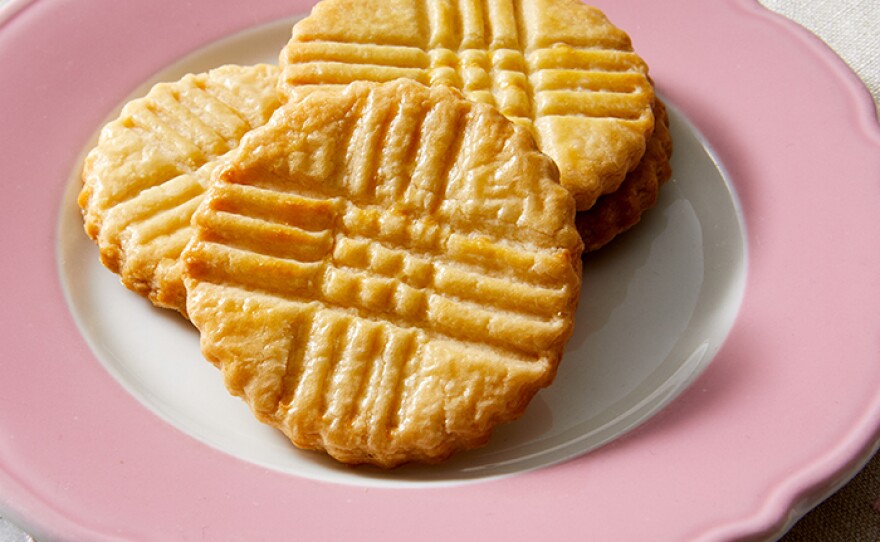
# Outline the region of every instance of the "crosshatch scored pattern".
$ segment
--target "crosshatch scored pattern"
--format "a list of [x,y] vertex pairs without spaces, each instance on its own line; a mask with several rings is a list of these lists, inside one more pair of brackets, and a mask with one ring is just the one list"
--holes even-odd
[[[492,105],[533,134],[542,150],[558,161],[564,185],[573,191],[579,209],[588,209],[601,194],[612,192],[640,159],[653,127],[653,91],[644,61],[633,51],[627,34],[611,25],[599,11],[573,0],[481,0],[435,1],[395,0],[380,3],[327,0],[314,7],[312,15],[295,25],[291,41],[281,54],[282,90],[293,95],[314,84],[346,84],[355,80],[388,81],[403,77],[432,85],[442,84],[461,89],[469,99]],[[578,180],[596,169],[593,180]],[[608,164],[590,165],[597,159],[604,159]]]
[[429,90],[400,81],[378,91],[365,83],[348,90],[310,94],[297,108],[279,110],[267,126],[249,134],[217,176],[194,219],[195,235],[184,254],[190,316],[202,332],[204,354],[222,368],[229,391],[245,398],[260,419],[281,428],[298,446],[325,449],[340,460],[393,465],[405,459],[439,460],[456,449],[484,443],[494,425],[519,415],[536,391],[551,381],[569,334],[580,285],[580,240],[572,224],[574,209],[570,196],[556,182],[552,163],[536,149],[530,137],[492,109],[475,106],[444,89]]
[[188,75],[179,81],[157,85],[144,97],[128,103],[117,118],[103,128],[98,144],[86,158],[83,177],[84,185],[78,201],[84,210],[86,231],[99,245],[102,261],[109,269],[120,274],[123,284],[148,298],[157,305],[184,311],[185,299],[179,256],[191,236],[190,219],[202,197],[218,158],[236,146],[244,133],[264,124],[279,105],[273,88],[279,72],[274,66],[258,65],[250,67],[226,66],[199,75]]

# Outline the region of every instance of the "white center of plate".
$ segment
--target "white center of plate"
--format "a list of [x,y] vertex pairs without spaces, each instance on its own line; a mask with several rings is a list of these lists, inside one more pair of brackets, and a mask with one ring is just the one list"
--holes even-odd
[[[244,460],[302,477],[365,486],[402,486],[448,484],[512,474],[553,464],[589,451],[625,433],[658,411],[692,382],[714,356],[731,327],[743,296],[746,262],[744,233],[737,203],[716,161],[688,121],[670,107],[670,123],[675,146],[672,180],[662,189],[659,203],[636,228],[585,260],[583,292],[574,333],[554,384],[537,395],[521,419],[497,429],[488,446],[458,455],[440,466],[409,465],[391,471],[345,467],[320,454],[297,450],[278,432],[256,421],[244,403],[226,393],[219,371],[200,356],[198,331],[177,313],[152,307],[149,302],[121,286],[117,277],[100,265],[96,246],[85,236],[76,199],[80,186],[79,168],[72,172],[60,217],[58,254],[60,275],[72,313],[99,361],[137,399],[168,422],[197,439]],[[247,64],[276,61],[278,52],[288,38],[292,21],[282,21],[230,37],[194,53],[159,73],[132,95],[141,96],[154,82],[177,79],[187,72],[202,72],[227,63]]]

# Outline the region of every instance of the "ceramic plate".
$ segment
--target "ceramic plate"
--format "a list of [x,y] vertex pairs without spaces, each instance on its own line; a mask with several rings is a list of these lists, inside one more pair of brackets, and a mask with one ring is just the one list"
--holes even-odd
[[102,124],[153,83],[226,63],[274,62],[295,18],[311,9],[310,2],[157,2],[133,5],[103,0],[86,0],[74,6],[44,1],[12,2],[0,10],[0,103],[6,104],[0,129],[1,171],[5,186],[2,278],[7,295],[0,313],[4,355],[0,394],[0,501],[2,512],[42,539],[118,540],[269,540],[292,534],[304,539],[434,539],[491,535],[514,540],[548,536],[627,540],[726,540],[775,534],[854,471],[874,450],[880,414],[878,343],[880,229],[871,216],[880,201],[880,134],[867,93],[831,52],[804,31],[746,0],[655,6],[634,1],[598,3],[614,22],[629,32],[671,110],[675,175],[642,225],[585,262],[585,285],[575,331],[555,384],[537,396],[523,419],[498,429],[488,447],[462,454],[440,467],[409,466],[393,471],[342,467],[322,456],[296,450],[274,431],[255,422],[244,404],[224,392],[219,373],[199,356],[197,333],[186,321],[129,293],[98,263],[96,247],[84,235],[75,201],[81,159]]

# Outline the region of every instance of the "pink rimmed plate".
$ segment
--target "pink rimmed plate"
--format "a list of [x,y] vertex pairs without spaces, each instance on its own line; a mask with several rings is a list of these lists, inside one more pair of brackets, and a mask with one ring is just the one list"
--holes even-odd
[[43,540],[212,540],[464,538],[642,540],[727,540],[772,536],[858,468],[874,449],[880,427],[880,251],[880,226],[873,216],[880,200],[880,134],[868,94],[837,57],[806,32],[749,1],[646,3],[633,0],[597,3],[617,25],[628,31],[672,110],[676,175],[642,226],[587,262],[579,324],[556,383],[536,398],[525,418],[498,431],[489,447],[457,457],[446,466],[383,471],[342,468],[319,456],[295,451],[273,432],[253,422],[245,407],[223,392],[218,373],[198,356],[197,337],[187,323],[130,295],[97,262],[97,252],[82,232],[74,201],[79,163],[100,125],[149,83],[229,62],[273,61],[294,17],[308,12],[311,3],[210,1],[130,3],[96,0],[73,2],[10,2],[0,10],[0,176],[4,181],[1,277],[6,297],[0,313],[3,358],[0,382],[0,510]]

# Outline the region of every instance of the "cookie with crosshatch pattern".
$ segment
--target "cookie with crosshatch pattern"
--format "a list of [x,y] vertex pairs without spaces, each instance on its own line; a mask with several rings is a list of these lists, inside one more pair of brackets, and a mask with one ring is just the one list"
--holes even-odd
[[457,450],[483,445],[496,425],[519,417],[535,393],[552,381],[571,330],[580,287],[582,243],[574,225],[575,205],[569,193],[558,184],[557,169],[529,135],[491,107],[465,100],[454,88],[424,86],[405,79],[385,84],[361,83],[318,90],[279,109],[266,126],[250,132],[216,171],[206,196],[193,218],[194,234],[183,255],[189,317],[200,330],[203,355],[221,369],[228,391],[245,399],[259,420],[281,429],[298,447],[325,451],[340,461],[389,467],[410,461],[438,462]]
[[190,236],[190,219],[201,198],[217,159],[234,147],[245,133],[265,123],[280,104],[275,89],[278,73],[277,67],[268,65],[244,66],[227,65],[202,74],[188,74],[178,81],[157,84],[144,96],[126,104],[118,117],[102,128],[97,145],[86,156],[82,175],[83,185],[78,200],[83,213],[86,233],[98,244],[103,264],[118,275],[125,286],[149,298],[155,305],[185,311],[185,294],[179,257]]
[[278,87],[283,95],[294,95],[309,85],[344,84],[358,80],[387,81],[404,76],[429,85],[443,84],[458,88],[471,100],[492,104],[513,121],[530,130],[541,150],[557,161],[562,185],[572,192],[579,210],[588,210],[601,195],[614,192],[641,159],[654,126],[654,93],[644,61],[633,51],[628,35],[611,24],[598,9],[570,0],[324,0],[315,5],[310,15],[293,26],[291,39],[280,54],[281,79]]

